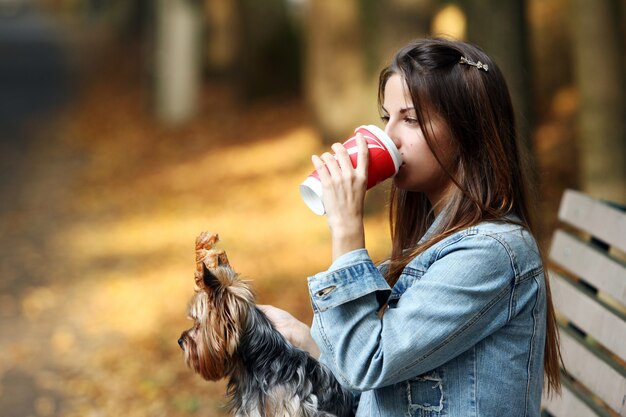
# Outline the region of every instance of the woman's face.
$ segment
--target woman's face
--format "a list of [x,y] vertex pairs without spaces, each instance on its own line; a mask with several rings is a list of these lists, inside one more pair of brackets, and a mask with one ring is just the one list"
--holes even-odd
[[423,111],[426,126],[420,126],[416,114],[409,91],[402,77],[395,73],[388,80],[384,89],[383,119],[386,124],[385,131],[392,139],[401,153],[403,162],[398,173],[394,178],[394,183],[397,188],[408,191],[425,193],[433,206],[441,200],[451,183],[450,179],[435,157],[424,137],[423,130],[428,129],[431,137],[434,141],[433,146],[443,164],[453,173],[452,165],[455,160],[452,143],[448,127],[444,120],[432,111],[428,112]]

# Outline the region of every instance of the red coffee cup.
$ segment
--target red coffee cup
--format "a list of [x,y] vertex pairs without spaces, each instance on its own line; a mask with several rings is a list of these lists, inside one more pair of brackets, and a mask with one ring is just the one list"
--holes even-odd
[[[355,134],[344,143],[344,145],[350,157],[353,167],[357,166],[358,149],[356,139],[356,134],[361,133],[366,140],[369,151],[369,162],[367,190],[373,187],[377,184],[395,175],[398,171],[401,164],[401,155],[397,148],[389,136],[381,129],[373,125],[366,125],[355,129]],[[325,214],[325,210],[322,198],[322,188],[318,173],[315,170],[300,186],[300,194],[307,206],[316,214],[321,215]]]

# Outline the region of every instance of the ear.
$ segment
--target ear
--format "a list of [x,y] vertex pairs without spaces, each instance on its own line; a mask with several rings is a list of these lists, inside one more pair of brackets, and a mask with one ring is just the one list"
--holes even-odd
[[203,273],[202,280],[205,289],[214,293],[221,291],[223,288],[223,284],[215,274],[206,266],[204,262],[202,262]]

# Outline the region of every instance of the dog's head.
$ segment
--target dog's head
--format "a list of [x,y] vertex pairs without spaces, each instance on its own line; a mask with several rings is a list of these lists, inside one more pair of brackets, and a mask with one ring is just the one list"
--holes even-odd
[[202,273],[197,273],[196,278],[197,287],[196,292],[189,305],[188,316],[194,322],[193,327],[183,332],[178,342],[184,353],[186,363],[206,380],[219,380],[230,374],[236,361],[234,357],[247,321],[248,313],[254,304],[254,297],[247,283],[240,279],[237,273],[229,266],[219,266],[210,269],[202,262]]

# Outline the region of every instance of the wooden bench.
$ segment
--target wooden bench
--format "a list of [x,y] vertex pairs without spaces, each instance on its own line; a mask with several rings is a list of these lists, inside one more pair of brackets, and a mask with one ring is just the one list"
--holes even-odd
[[559,322],[562,353],[566,369],[562,374],[563,387],[561,396],[555,395],[543,400],[543,416],[567,417],[626,416],[626,214],[624,208],[594,199],[580,192],[567,190],[563,196],[559,210],[559,220],[567,225],[566,230],[557,230],[554,234],[550,252],[552,294]]

